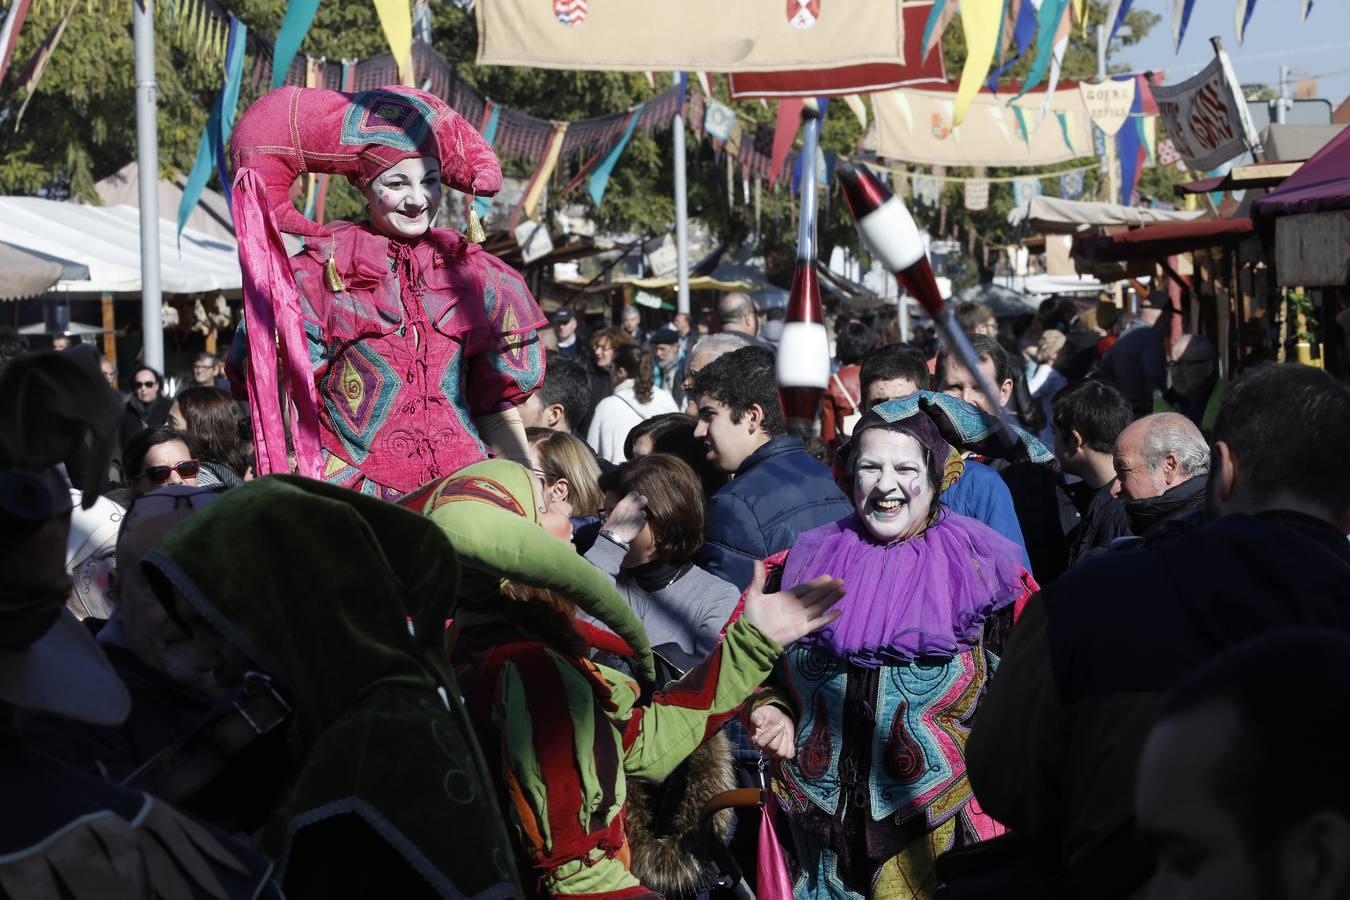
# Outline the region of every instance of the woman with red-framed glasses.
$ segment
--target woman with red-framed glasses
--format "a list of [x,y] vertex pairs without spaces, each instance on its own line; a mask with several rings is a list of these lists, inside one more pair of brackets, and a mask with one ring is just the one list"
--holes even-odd
[[126,445],[123,451],[124,470],[127,474],[127,485],[137,496],[167,485],[182,485],[197,486],[201,464],[190,453],[187,435],[167,426],[146,428],[134,436]]

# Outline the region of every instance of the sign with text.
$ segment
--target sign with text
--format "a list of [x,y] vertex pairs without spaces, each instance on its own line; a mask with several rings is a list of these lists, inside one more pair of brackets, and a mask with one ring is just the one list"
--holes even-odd
[[1114,136],[1129,117],[1136,91],[1136,79],[1132,77],[1124,80],[1107,80],[1099,83],[1081,82],[1079,88],[1087,111],[1094,124],[1108,136]]
[[1248,150],[1248,134],[1245,123],[1245,102],[1234,89],[1223,60],[1220,55],[1197,75],[1175,85],[1152,85],[1152,91],[1167,131],[1176,150],[1192,171],[1209,171]]

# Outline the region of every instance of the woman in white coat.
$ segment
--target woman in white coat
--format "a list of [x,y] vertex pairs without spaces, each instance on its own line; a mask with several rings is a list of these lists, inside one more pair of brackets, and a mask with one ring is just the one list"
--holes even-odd
[[638,424],[655,415],[679,411],[669,391],[654,386],[652,356],[637,345],[625,345],[615,350],[610,372],[615,385],[613,393],[599,402],[594,412],[586,440],[600,457],[614,464],[625,462],[624,445],[629,431]]

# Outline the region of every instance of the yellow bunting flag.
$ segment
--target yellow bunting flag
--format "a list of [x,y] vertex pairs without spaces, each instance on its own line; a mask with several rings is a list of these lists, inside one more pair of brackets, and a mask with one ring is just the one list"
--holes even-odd
[[410,0],[373,0],[377,15],[396,62],[402,84],[416,87],[412,60],[412,20]]
[[868,123],[867,109],[861,97],[857,94],[847,94],[842,99],[858,120],[862,128],[866,130]]
[[544,156],[529,182],[520,207],[526,218],[532,218],[543,191],[557,165],[562,145],[568,126],[567,122],[559,122],[554,124],[554,129]]
[[983,86],[991,64],[1001,31],[1004,0],[962,0],[961,7],[962,24],[967,50],[955,104],[953,126],[959,126],[971,101]]

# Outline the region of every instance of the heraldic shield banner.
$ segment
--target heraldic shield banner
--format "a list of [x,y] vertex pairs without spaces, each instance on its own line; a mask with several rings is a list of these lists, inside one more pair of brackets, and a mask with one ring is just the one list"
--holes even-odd
[[901,3],[867,0],[486,0],[476,3],[479,38],[477,63],[589,70],[751,72],[824,69],[872,63],[904,63],[904,22]]

